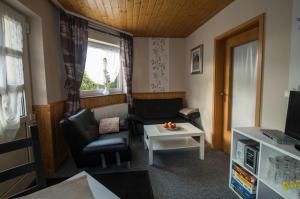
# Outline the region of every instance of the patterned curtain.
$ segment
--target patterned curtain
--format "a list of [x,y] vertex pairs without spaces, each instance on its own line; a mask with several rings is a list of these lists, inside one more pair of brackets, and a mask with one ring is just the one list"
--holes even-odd
[[132,84],[133,64],[133,37],[126,34],[120,33],[120,50],[121,66],[123,70],[125,82],[125,86],[124,86],[127,97],[127,103],[130,105],[132,105]]
[[84,72],[86,58],[88,39],[88,22],[80,18],[66,14],[65,12],[61,11],[60,14],[60,31],[62,51],[63,57],[66,73],[66,78],[65,87],[67,90],[68,94],[65,106],[65,116],[69,116],[76,112],[80,109],[80,87],[82,80]]

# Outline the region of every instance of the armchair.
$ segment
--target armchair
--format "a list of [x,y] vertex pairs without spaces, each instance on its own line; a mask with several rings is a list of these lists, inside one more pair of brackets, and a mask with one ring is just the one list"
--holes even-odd
[[129,140],[130,138],[128,130],[124,127],[120,128],[120,132],[111,134],[99,135],[98,130],[98,124],[94,118],[94,114],[88,109],[83,109],[74,115],[64,119],[60,122],[61,128],[66,140],[69,145],[71,153],[77,166],[78,167],[93,166],[101,164],[105,168],[107,162],[115,162],[119,165],[121,161],[125,161],[129,162],[131,160],[131,156],[129,144]]

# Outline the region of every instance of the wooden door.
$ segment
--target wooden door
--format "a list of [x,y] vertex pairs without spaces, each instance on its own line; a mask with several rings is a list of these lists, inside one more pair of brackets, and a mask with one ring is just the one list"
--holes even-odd
[[[231,79],[232,51],[234,47],[248,42],[257,40],[258,50],[256,96],[255,119],[255,126],[260,127],[260,114],[261,86],[262,77],[263,59],[264,37],[264,14],[262,14],[249,20],[244,23],[225,32],[215,38],[214,55],[214,73],[213,79],[214,83],[213,88],[213,113],[212,124],[213,128],[212,145],[213,149],[229,152],[230,146],[231,135],[230,131],[231,127],[231,116],[228,111],[231,111]],[[235,105],[239,103],[232,103]]]
[[[225,65],[224,72],[224,88],[223,92],[219,93],[222,95],[223,99],[223,130],[222,137],[223,143],[223,151],[227,153],[230,153],[231,143],[231,131],[232,125],[231,127],[232,121],[232,89],[233,85],[232,81],[233,71],[233,57],[234,53],[233,49],[238,46],[245,44],[252,41],[258,40],[258,37],[259,33],[258,28],[254,28],[252,29],[244,32],[228,38],[225,43],[225,62],[224,67]],[[255,102],[258,103],[260,102]]]

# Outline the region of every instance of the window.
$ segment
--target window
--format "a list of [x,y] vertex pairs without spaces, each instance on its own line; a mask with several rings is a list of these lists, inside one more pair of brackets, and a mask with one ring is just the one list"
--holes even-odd
[[102,94],[107,91],[111,93],[121,92],[122,90],[121,69],[120,65],[120,61],[119,46],[93,40],[89,40],[88,45],[87,51],[87,55],[85,67],[85,71],[83,77],[81,85],[81,94],[84,96],[97,95]]
[[23,48],[24,22],[21,16],[13,12],[14,15],[10,15],[2,12],[1,23],[3,27],[1,31],[3,35],[3,42],[4,43],[0,42],[1,52],[1,67],[0,71],[1,75],[0,89],[6,90],[6,94],[2,93],[2,99],[17,100],[17,105],[15,108],[21,118],[26,115],[25,93],[24,88],[23,61]]
[[17,132],[24,132],[26,117],[31,111],[29,102],[31,102],[30,97],[32,95],[26,95],[30,89],[30,84],[27,84],[29,72],[26,36],[26,20],[24,16],[20,14],[15,10],[0,2],[0,140],[4,141],[9,139],[13,139]]

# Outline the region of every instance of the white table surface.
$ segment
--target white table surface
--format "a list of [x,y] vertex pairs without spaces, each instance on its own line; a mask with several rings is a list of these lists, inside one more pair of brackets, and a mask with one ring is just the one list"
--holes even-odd
[[87,180],[94,198],[97,199],[121,199],[113,193],[86,172],[84,171],[81,172],[66,180],[67,181],[73,180],[80,177],[85,175],[87,176]]
[[[153,165],[153,151],[159,150],[180,149],[196,147],[199,147],[199,159],[204,160],[205,140],[205,132],[200,129],[189,123],[176,123],[176,126],[180,128],[177,130],[169,130],[164,128],[162,124],[144,125],[144,147],[149,150],[149,165]],[[200,143],[193,139],[192,136],[196,136],[200,137]]]
[[163,125],[164,124],[145,125],[144,124],[144,129],[146,133],[149,137],[167,137],[171,136],[174,137],[174,136],[178,137],[195,136],[203,135],[206,133],[200,129],[189,123],[176,123],[176,126],[180,128],[177,130],[169,130],[164,128]]

